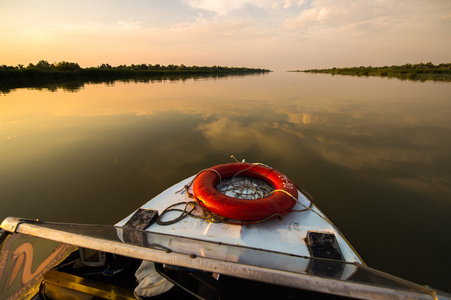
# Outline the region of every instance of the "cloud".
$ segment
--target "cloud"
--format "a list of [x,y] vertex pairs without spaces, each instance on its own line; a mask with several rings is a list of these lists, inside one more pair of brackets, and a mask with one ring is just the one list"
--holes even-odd
[[308,5],[312,0],[182,0],[187,4],[193,9],[198,10],[204,10],[213,12],[219,15],[225,15],[232,12],[237,10],[244,9],[251,6],[261,8],[266,10],[283,9],[287,9],[295,7],[300,7]]
[[300,30],[317,32],[328,30],[337,33],[378,33],[382,33],[391,30],[403,28],[407,28],[411,29],[415,27],[429,25],[433,19],[445,19],[451,8],[451,2],[438,0],[426,2],[422,1],[392,1],[382,0],[374,1],[362,0],[358,1],[350,0],[337,1],[331,0],[316,0],[309,3],[309,7],[301,11],[297,17],[287,19],[284,23],[284,27],[289,30]]
[[[294,6],[301,6],[306,5],[311,1],[307,0],[282,0],[282,7],[285,9],[287,9]],[[276,2],[274,6],[277,7],[279,7],[280,3],[278,2]]]
[[355,2],[353,1],[340,1],[318,0],[311,3],[311,7],[301,11],[297,17],[287,19],[283,25],[285,29],[294,31],[315,32],[329,30],[336,32],[352,29],[364,24],[379,23],[381,26],[381,19],[386,18],[386,14],[377,5],[364,1]]
[[[225,15],[233,11],[239,10],[244,8],[248,6],[255,6],[261,8],[269,9],[274,7],[277,5],[277,1],[269,0],[184,0],[185,3],[189,5],[192,9],[201,10],[205,10],[214,12],[219,15]],[[289,5],[294,1],[289,0],[279,1],[285,4],[283,5]]]
[[135,19],[133,18],[131,18],[125,21],[120,20],[118,21],[117,22],[114,27],[119,30],[126,31],[131,31],[140,30],[143,26],[143,22],[139,21],[135,21]]
[[214,41],[221,43],[223,42],[244,41],[248,41],[249,39],[262,38],[267,37],[267,34],[254,20],[250,19],[231,20],[222,22],[211,20],[203,20],[196,23],[184,23],[175,25],[168,29],[164,29],[170,36],[177,36],[179,41],[184,40],[191,41],[195,40],[198,42],[203,42],[207,45]]

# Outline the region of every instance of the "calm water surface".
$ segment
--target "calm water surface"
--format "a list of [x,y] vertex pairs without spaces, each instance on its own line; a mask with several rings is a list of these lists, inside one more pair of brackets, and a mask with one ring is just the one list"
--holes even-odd
[[343,232],[370,266],[413,281],[451,292],[451,270],[451,83],[424,83],[382,78],[368,78],[278,72],[255,76],[139,83],[88,84],[77,92],[19,89],[0,97],[0,219],[10,216],[34,218],[50,221],[114,224],[149,199],[173,184],[210,166],[232,162],[229,155],[252,162],[264,162],[284,173],[300,186],[312,194],[316,203]]

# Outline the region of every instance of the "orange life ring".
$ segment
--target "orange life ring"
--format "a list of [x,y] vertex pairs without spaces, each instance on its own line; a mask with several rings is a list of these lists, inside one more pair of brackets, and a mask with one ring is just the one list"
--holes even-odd
[[[273,169],[259,164],[241,163],[231,163],[216,166],[202,172],[195,180],[193,184],[193,193],[198,203],[217,215],[230,219],[244,221],[258,221],[263,220],[277,214],[284,215],[290,211],[296,203],[298,195],[297,187],[288,177]],[[259,199],[237,199],[223,194],[216,189],[216,184],[220,179],[229,178],[235,176],[238,172],[240,176],[258,178],[272,185],[276,191],[269,196]]]

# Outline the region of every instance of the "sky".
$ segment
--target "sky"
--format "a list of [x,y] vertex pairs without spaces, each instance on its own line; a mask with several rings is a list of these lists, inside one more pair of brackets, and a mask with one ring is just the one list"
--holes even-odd
[[272,70],[291,70],[319,68],[398,65],[409,63],[431,62],[435,64],[451,62],[451,0],[234,0],[79,0],[75,1],[49,0],[0,0],[0,65],[25,65],[43,60],[54,62],[65,61],[79,63],[82,68],[107,63],[114,66],[124,64],[142,64],[219,66],[264,68]]

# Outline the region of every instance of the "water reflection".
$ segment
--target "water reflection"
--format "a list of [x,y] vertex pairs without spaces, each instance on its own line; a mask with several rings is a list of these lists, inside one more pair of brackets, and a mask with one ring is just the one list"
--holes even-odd
[[[450,183],[444,170],[443,153],[438,157],[440,150],[449,149],[450,143],[448,137],[451,121],[446,97],[447,86],[435,86],[433,91],[427,86],[410,85],[408,94],[405,87],[399,86],[396,93],[391,90],[395,87],[384,82],[374,82],[370,85],[350,87],[346,80],[319,90],[314,89],[319,77],[306,75],[301,78],[305,81],[292,82],[286,77],[281,81],[273,77],[259,76],[228,81],[180,81],[174,89],[163,80],[149,84],[122,82],[104,86],[92,85],[76,94],[47,93],[30,90],[17,90],[15,97],[2,98],[2,129],[0,141],[6,142],[28,134],[31,138],[43,131],[53,134],[61,134],[56,128],[68,127],[74,129],[81,120],[76,118],[71,124],[68,117],[89,117],[130,115],[153,118],[164,112],[180,112],[193,120],[188,128],[199,132],[210,151],[227,154],[244,152],[257,149],[279,156],[281,160],[288,156],[306,152],[325,162],[353,170],[370,170],[388,174],[393,181],[406,184],[419,177],[423,183],[411,185],[417,189],[427,184],[439,189],[449,189]],[[444,176],[439,178],[426,175],[425,164]],[[419,171],[407,173],[401,164],[409,164]],[[52,139],[49,135],[47,146],[63,139]],[[165,125],[158,130],[162,133],[168,130]],[[84,136],[85,132],[77,131],[77,135]],[[278,82],[269,84],[268,78]],[[379,90],[379,86],[384,86],[385,91]],[[96,120],[89,119],[90,123],[95,124]],[[414,177],[404,178],[406,173]]]
[[[313,195],[317,204],[341,229],[370,265],[415,281],[443,289],[450,267],[446,262],[451,245],[446,232],[451,226],[451,176],[449,172],[451,161],[451,101],[451,85],[402,81],[373,78],[343,77],[312,74],[273,73],[257,76],[177,81],[163,80],[149,83],[133,82],[116,82],[112,85],[87,84],[77,92],[19,89],[0,98],[0,219],[9,215],[57,221],[113,224],[150,198],[176,182],[212,165],[229,162],[229,155],[266,163],[280,170]],[[412,267],[433,271],[412,272]]]
[[[410,73],[390,74],[384,73],[380,75],[376,74],[370,74],[367,72],[358,72],[354,73],[343,73],[337,74],[331,73],[330,76],[350,76],[362,78],[376,77],[380,77],[390,79],[395,79],[403,81],[426,82],[430,81],[437,82],[442,82],[444,83],[451,82],[451,78],[450,74],[424,74]],[[322,74],[328,74],[327,72]]]
[[[168,143],[165,136],[170,128],[176,126],[176,119],[186,119],[188,123],[182,131],[196,135],[202,147],[201,151],[224,155],[246,153],[267,153],[277,157],[276,161],[297,161],[297,157],[301,158],[298,163],[305,164],[306,157],[313,161],[322,161],[338,167],[351,170],[378,173],[387,181],[424,191],[428,189],[450,192],[450,179],[447,173],[447,150],[451,145],[448,138],[451,128],[450,106],[447,102],[448,86],[411,84],[407,87],[376,80],[369,84],[354,85],[357,79],[342,78],[333,83],[327,81],[327,89],[315,89],[325,77],[309,74],[301,76],[294,74],[295,78],[286,76],[257,76],[232,80],[183,81],[172,84],[163,80],[147,84],[136,82],[117,82],[113,85],[90,85],[77,94],[59,93],[47,93],[43,91],[19,90],[14,94],[2,99],[2,130],[0,140],[4,147],[14,154],[19,148],[28,156],[42,148],[41,154],[56,149],[58,145],[82,146],[90,129],[81,127],[82,123],[97,128],[106,121],[94,117],[117,117],[131,115],[153,121],[155,128],[161,135],[159,144]],[[164,112],[173,112],[171,121],[155,121]],[[24,151],[23,145],[12,140],[19,140],[30,144],[31,150]],[[115,121],[123,124],[119,128],[124,130],[134,122],[128,121]],[[45,132],[42,145],[35,138]],[[73,132],[71,136],[63,136],[68,129]],[[138,127],[137,135],[144,129]],[[142,125],[151,122],[142,120]],[[10,152],[2,157],[11,157]],[[168,146],[176,148],[172,142]]]
[[[383,180],[398,185],[402,185],[418,192],[441,192],[451,193],[451,178],[448,173],[449,165],[444,161],[448,155],[446,149],[451,149],[451,140],[446,137],[451,133],[449,129],[438,130],[434,127],[422,125],[420,127],[392,125],[374,127],[374,124],[351,123],[355,118],[336,117],[319,114],[300,114],[302,118],[300,124],[289,122],[293,119],[288,117],[288,122],[257,120],[251,122],[238,118],[228,118],[222,117],[217,120],[202,124],[198,127],[202,134],[208,141],[210,148],[225,155],[229,153],[241,153],[253,148],[264,149],[281,160],[287,158],[298,163],[306,163],[301,160],[310,160],[326,162],[352,171],[379,174]],[[298,162],[296,157],[303,157]],[[446,199],[436,199],[441,202]]]
[[55,79],[55,82],[49,82],[45,79],[41,82],[39,79],[33,78],[28,81],[11,83],[7,81],[3,82],[0,82],[0,94],[8,94],[19,88],[28,88],[36,90],[47,90],[53,92],[60,90],[67,92],[77,92],[83,89],[85,85],[100,84],[110,86],[114,86],[116,82],[129,83],[153,83],[165,81],[171,81],[173,82],[180,81],[184,82],[188,80],[214,79],[239,77],[263,75],[260,73],[250,74],[242,73],[222,73],[210,74],[206,73],[204,74],[182,75],[154,75],[138,77],[139,78],[117,79],[113,79],[109,80],[100,78],[88,80],[61,80]]

